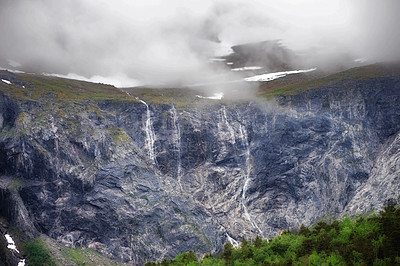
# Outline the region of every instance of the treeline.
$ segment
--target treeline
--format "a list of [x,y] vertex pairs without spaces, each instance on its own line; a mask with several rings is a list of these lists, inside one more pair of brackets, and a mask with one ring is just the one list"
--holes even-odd
[[280,235],[270,240],[263,240],[257,236],[253,243],[243,239],[239,247],[235,248],[230,243],[226,243],[221,254],[213,256],[209,254],[198,260],[194,252],[190,251],[179,255],[171,260],[164,260],[158,263],[148,261],[145,266],[162,265],[276,265],[400,265],[400,209],[389,203],[379,214],[367,218],[357,217],[353,219],[346,217],[339,221],[335,221],[329,224],[322,221],[318,223],[312,228],[308,228],[303,225],[295,232],[285,231]]

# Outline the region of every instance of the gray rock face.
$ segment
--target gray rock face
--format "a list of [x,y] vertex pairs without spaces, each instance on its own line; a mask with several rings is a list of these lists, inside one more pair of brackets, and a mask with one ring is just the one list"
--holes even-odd
[[[87,246],[117,260],[138,264],[146,261],[172,257],[180,252],[193,250],[199,254],[219,251],[228,237],[238,240],[257,236],[271,237],[283,229],[298,227],[303,223],[307,225],[321,219],[348,213],[363,212],[379,207],[388,199],[399,199],[400,153],[400,77],[370,78],[362,82],[347,80],[291,96],[283,96],[272,102],[259,102],[223,103],[201,100],[199,105],[188,108],[178,108],[172,105],[148,103],[138,102],[101,101],[96,105],[86,106],[75,103],[51,109],[33,102],[15,102],[0,93],[0,174],[3,180],[22,178],[21,185],[16,188],[22,203],[21,210],[3,214],[16,219],[21,216],[31,217],[35,229],[71,246]],[[4,192],[2,201],[11,199]],[[9,185],[1,190],[12,191]]]

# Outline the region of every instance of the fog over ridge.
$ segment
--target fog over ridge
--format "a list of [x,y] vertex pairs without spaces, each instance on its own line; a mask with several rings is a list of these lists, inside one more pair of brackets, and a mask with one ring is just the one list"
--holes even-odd
[[370,0],[350,0],[327,1],[310,0],[288,1],[201,0],[187,1],[180,0],[164,1],[160,0],[134,1],[118,0],[114,1],[76,0],[53,1],[49,0],[2,0],[0,4],[0,62],[3,68],[9,59],[21,64],[20,71],[53,73],[86,78],[96,82],[96,76],[113,84],[113,79],[119,82],[116,86],[130,86],[144,84],[156,84],[174,86],[204,82],[205,78],[217,76],[226,79],[235,79],[235,74],[229,72],[225,66],[210,63],[209,58],[226,53],[230,45],[268,40],[280,40],[285,47],[299,53],[305,51],[313,53],[322,61],[329,65],[337,53],[347,53],[355,58],[363,57],[373,60],[391,60],[400,57],[400,40],[396,10],[400,10],[400,2],[395,0],[376,1]]

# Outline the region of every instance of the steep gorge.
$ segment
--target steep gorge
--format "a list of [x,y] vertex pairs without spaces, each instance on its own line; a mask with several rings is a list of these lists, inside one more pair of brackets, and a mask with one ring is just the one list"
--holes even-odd
[[[145,98],[132,88],[126,93],[113,88],[105,88],[116,96],[98,99],[99,91],[81,98],[69,98],[56,91],[61,79],[43,79],[39,85],[24,75],[1,72],[1,77],[11,81],[12,85],[0,84],[0,135],[1,215],[30,233],[41,232],[67,245],[88,247],[116,260],[137,263],[173,256],[180,252],[193,250],[199,254],[219,251],[225,241],[239,241],[244,237],[253,238],[257,235],[270,238],[282,230],[345,214],[363,213],[380,207],[388,199],[400,200],[400,75],[387,70],[383,75],[367,75],[360,78],[350,71],[333,78],[306,84],[311,89],[279,96],[269,100],[257,99],[246,101],[217,101],[193,98],[190,103],[182,104]],[[64,89],[73,93],[102,85],[66,82]],[[35,99],[35,89],[48,82],[50,88]]]

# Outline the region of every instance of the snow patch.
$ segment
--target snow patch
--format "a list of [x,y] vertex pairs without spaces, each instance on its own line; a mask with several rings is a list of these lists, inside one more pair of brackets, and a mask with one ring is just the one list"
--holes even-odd
[[254,82],[260,82],[271,81],[280,78],[284,77],[287,75],[294,74],[311,72],[316,70],[316,68],[310,68],[312,69],[302,70],[286,71],[282,72],[268,73],[254,76],[246,78],[244,78],[245,81]]
[[218,93],[214,93],[213,96],[208,97],[197,95],[195,96],[202,99],[222,100],[221,99],[223,98],[224,94],[225,93],[219,92]]
[[17,266],[25,266],[25,259],[22,259],[18,264]]
[[7,80],[3,79],[1,79],[1,81],[9,85],[11,85],[11,82]]
[[223,58],[210,58],[209,61],[214,62],[224,62],[227,60]]
[[245,71],[258,70],[263,69],[263,67],[257,66],[247,66],[249,67],[234,68],[230,70],[233,71]]
[[5,234],[5,237],[8,243],[7,248],[11,249],[9,250],[15,250],[18,254],[19,252],[16,247],[14,240],[12,238],[9,234]]
[[19,70],[15,70],[2,67],[0,67],[0,70],[7,71],[14,73],[26,73],[24,72]]
[[368,60],[365,58],[358,58],[354,60],[354,62],[359,63],[364,63]]
[[229,65],[233,65],[235,63],[231,62],[228,62],[225,64]]

